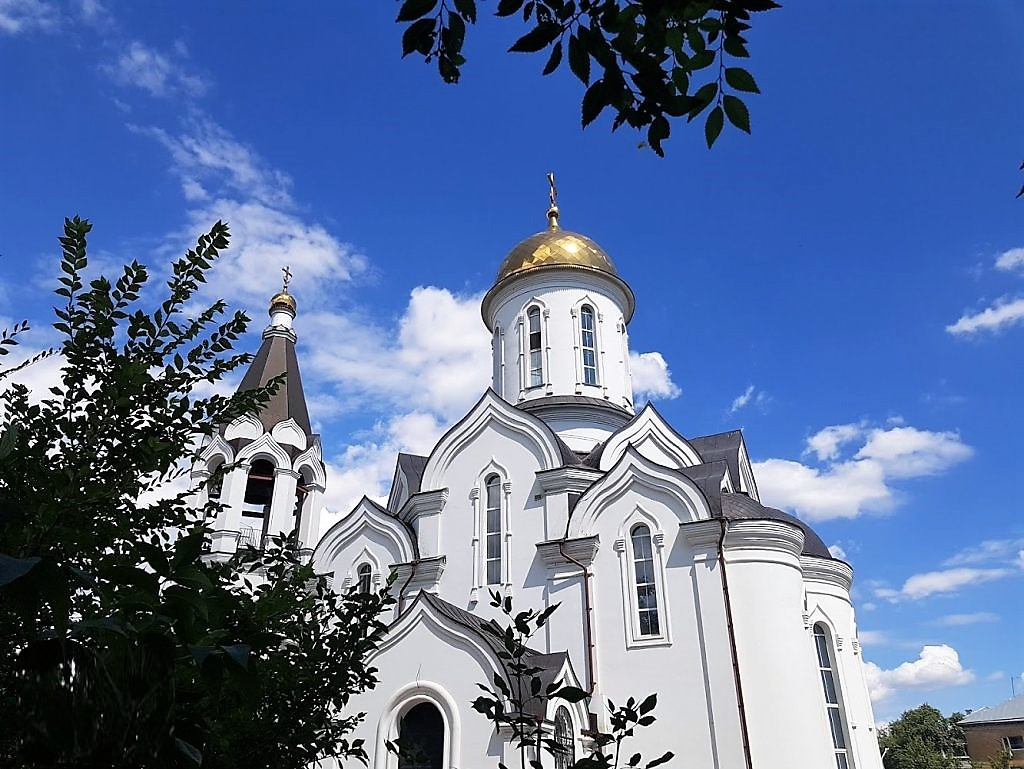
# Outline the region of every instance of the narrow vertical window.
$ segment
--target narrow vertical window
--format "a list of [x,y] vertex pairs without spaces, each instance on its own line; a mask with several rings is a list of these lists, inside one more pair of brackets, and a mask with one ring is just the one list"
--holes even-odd
[[580,312],[583,382],[588,385],[598,385],[596,355],[594,309],[588,305],[583,305]]
[[370,565],[364,563],[359,566],[357,570],[357,592],[368,595],[371,591],[372,569]]
[[529,368],[529,386],[534,387],[543,385],[542,343],[540,308],[534,307],[527,312],[528,324]]
[[556,745],[555,760],[555,769],[571,769],[575,761],[575,748],[571,718],[566,707],[559,707],[556,711],[554,722],[554,741]]
[[651,636],[660,634],[657,594],[655,580],[655,570],[650,529],[645,524],[640,524],[633,528],[631,536],[639,628],[639,636]]
[[486,584],[491,585],[501,584],[502,560],[502,541],[500,479],[498,475],[489,475],[485,481],[485,500],[486,504],[485,513],[485,564]]
[[813,632],[819,669],[822,682],[828,718],[835,754],[836,769],[849,769],[845,730],[839,699],[839,688],[836,682],[828,634],[824,626],[819,623],[814,626]]

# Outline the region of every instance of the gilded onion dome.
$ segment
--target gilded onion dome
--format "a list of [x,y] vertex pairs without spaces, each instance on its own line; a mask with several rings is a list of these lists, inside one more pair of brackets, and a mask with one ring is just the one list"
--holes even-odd
[[269,310],[269,314],[273,314],[276,310],[283,309],[290,310],[294,315],[296,312],[296,302],[293,296],[285,290],[273,296],[270,302]]
[[617,277],[616,270],[608,254],[596,243],[585,235],[562,229],[558,223],[558,207],[552,205],[548,212],[549,225],[545,230],[530,236],[514,247],[504,259],[498,271],[495,282],[499,283],[508,277],[542,267],[555,266],[580,267],[597,270]]

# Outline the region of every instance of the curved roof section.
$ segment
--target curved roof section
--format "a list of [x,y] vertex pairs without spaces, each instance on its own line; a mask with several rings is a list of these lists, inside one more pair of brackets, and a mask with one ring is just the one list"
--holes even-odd
[[777,509],[767,507],[749,497],[745,494],[725,492],[721,494],[722,511],[721,516],[729,520],[776,520],[792,524],[798,527],[803,531],[805,538],[802,554],[806,555],[834,560],[827,547],[818,535],[803,521],[792,515]]
[[513,275],[546,266],[566,266],[581,267],[601,271],[617,277],[617,272],[607,252],[591,239],[581,234],[561,229],[556,223],[545,230],[530,236],[515,246],[504,259],[498,271],[495,282],[499,282]]

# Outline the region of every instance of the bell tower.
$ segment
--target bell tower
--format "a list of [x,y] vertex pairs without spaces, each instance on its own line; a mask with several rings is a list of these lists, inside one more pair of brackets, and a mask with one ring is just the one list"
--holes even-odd
[[482,319],[492,335],[492,387],[502,398],[544,419],[575,452],[587,453],[633,416],[633,398],[630,374],[627,326],[636,305],[632,290],[619,276],[608,254],[593,239],[561,228],[554,174],[548,174],[549,200],[546,229],[523,240],[510,251],[501,264],[494,283],[482,301]]
[[[219,476],[220,484],[206,484],[198,502],[203,505],[214,495],[223,506],[213,523],[212,556],[226,558],[243,546],[262,548],[269,536],[295,532],[301,547],[311,551],[318,541],[322,495],[327,481],[319,435],[312,433],[295,350],[296,334],[293,325],[298,305],[288,289],[292,273],[286,266],[283,289],[271,299],[269,306],[270,323],[263,333],[262,343],[239,386],[239,392],[265,386],[272,379],[284,373],[286,379],[257,415],[243,416],[220,428],[202,454],[192,473],[193,483]],[[217,474],[222,465],[227,469]]]

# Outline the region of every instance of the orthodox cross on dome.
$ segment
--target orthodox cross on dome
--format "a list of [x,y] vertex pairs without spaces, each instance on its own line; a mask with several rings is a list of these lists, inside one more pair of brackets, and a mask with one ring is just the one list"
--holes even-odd
[[554,172],[547,172],[547,178],[549,185],[549,207],[547,212],[547,216],[550,228],[554,229],[558,227],[559,209],[557,203],[557,190]]
[[293,276],[292,272],[290,271],[290,267],[286,265],[282,270],[283,274],[283,284],[282,293],[288,293],[290,281]]

